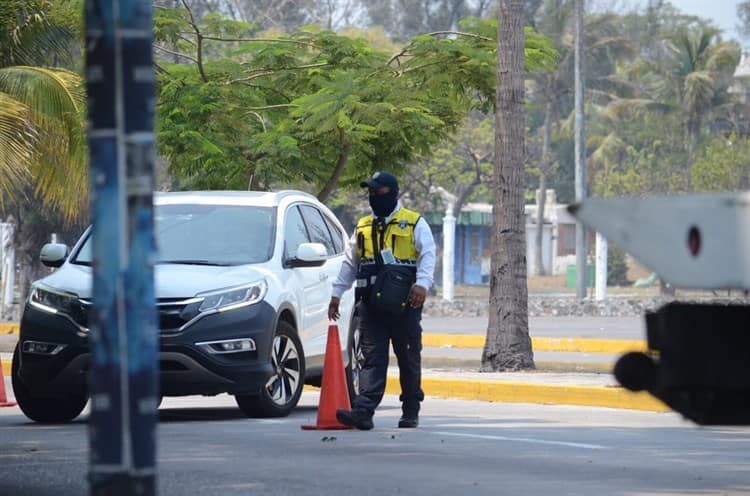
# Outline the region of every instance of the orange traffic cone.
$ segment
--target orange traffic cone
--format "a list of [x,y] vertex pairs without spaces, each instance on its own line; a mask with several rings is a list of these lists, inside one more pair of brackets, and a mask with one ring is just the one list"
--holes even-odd
[[319,402],[317,421],[316,425],[301,425],[302,429],[309,430],[318,430],[351,429],[352,427],[341,424],[336,418],[336,409],[351,409],[350,404],[344,369],[341,354],[341,348],[337,324],[330,324],[328,330],[328,334]]
[[0,357],[0,407],[9,407],[17,405],[13,402],[8,402],[7,399],[5,388],[4,378],[2,368],[2,360]]

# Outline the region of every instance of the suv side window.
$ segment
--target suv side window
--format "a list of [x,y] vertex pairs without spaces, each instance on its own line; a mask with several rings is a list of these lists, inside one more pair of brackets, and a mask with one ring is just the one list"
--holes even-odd
[[300,209],[302,213],[309,231],[312,242],[323,244],[326,248],[328,255],[335,255],[337,252],[336,247],[332,239],[327,226],[320,211],[316,208],[309,205],[300,205]]
[[284,259],[295,258],[299,245],[310,241],[306,227],[298,207],[292,206],[287,209],[285,217],[284,236]]
[[345,236],[330,218],[324,214],[323,217],[326,224],[331,235],[335,248],[337,254],[343,253],[345,244],[344,239]]

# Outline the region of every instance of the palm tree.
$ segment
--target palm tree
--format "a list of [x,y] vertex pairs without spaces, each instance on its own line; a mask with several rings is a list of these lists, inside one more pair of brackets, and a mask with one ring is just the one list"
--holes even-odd
[[676,107],[683,112],[686,126],[688,153],[692,160],[705,118],[716,108],[728,103],[729,94],[725,91],[731,82],[730,78],[739,60],[740,52],[734,44],[720,40],[719,31],[713,28],[699,28],[687,30],[681,30],[668,41],[670,57],[669,62],[660,91],[661,95],[672,101]]
[[525,134],[524,112],[524,0],[500,0],[499,7],[496,123],[493,214],[494,231],[491,266],[488,331],[481,361],[481,371],[515,370],[534,368],[533,354],[528,329],[528,299],[523,191]]
[[87,185],[87,155],[84,131],[85,95],[81,78],[74,72],[64,69],[50,67],[52,62],[62,63],[71,59],[72,32],[68,28],[52,24],[47,14],[51,6],[49,2],[42,0],[3,0],[0,10],[0,192],[3,197],[13,199],[24,187],[24,182],[31,182],[37,195],[45,204],[59,208],[70,221],[85,212]]

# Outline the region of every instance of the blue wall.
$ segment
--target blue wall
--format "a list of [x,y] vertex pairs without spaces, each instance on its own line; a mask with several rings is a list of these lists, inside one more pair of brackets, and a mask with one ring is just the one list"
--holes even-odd
[[[455,237],[456,241],[454,265],[455,284],[470,285],[482,285],[488,283],[487,275],[482,276],[482,259],[483,255],[489,256],[491,246],[490,231],[490,226],[472,225],[457,225]],[[431,226],[437,244],[442,247],[442,225]],[[435,275],[435,282],[442,285],[442,270],[438,270]]]

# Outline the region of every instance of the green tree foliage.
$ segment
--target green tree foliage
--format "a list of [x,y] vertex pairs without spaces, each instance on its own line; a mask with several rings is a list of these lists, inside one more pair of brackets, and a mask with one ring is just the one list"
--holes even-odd
[[[590,133],[588,141],[590,150],[591,193],[597,196],[611,196],[653,194],[665,194],[690,191],[690,185],[685,164],[689,158],[684,148],[685,135],[679,117],[672,114],[658,115],[654,117],[622,107],[611,106],[607,108],[592,109],[591,113],[597,116],[590,120]],[[609,132],[614,125],[618,133]],[[622,110],[622,114],[615,112],[618,108]]]
[[691,170],[691,175],[694,189],[698,191],[740,191],[750,189],[750,138],[732,135],[728,138],[718,137],[711,141],[693,164]]
[[453,207],[456,214],[467,201],[491,202],[492,174],[494,159],[494,143],[495,131],[492,117],[474,110],[452,136],[435,147],[432,154],[408,169],[402,189],[409,200],[409,204],[424,212],[443,212],[447,203],[453,196]]
[[[706,142],[714,138],[717,129],[725,129],[737,112],[737,105],[728,89],[732,83],[732,75],[739,59],[739,50],[734,44],[722,41],[716,29],[695,19],[671,13],[650,36],[657,41],[647,45],[641,37],[644,30],[631,38],[636,55],[621,54],[609,80],[613,83],[610,92],[600,92],[587,102],[587,143],[590,162],[591,191],[598,195],[688,192],[692,190],[691,164]],[[649,16],[629,16],[625,23],[627,34],[631,25],[645,27],[653,25]]]
[[46,0],[7,0],[0,4],[0,171],[0,191],[6,197],[12,197],[29,182],[34,185],[35,192],[46,204],[61,208],[67,218],[71,219],[85,212],[86,195],[80,193],[87,191],[87,155],[83,131],[85,110],[82,80],[76,73],[51,65],[56,63],[62,65],[72,65],[71,49],[75,40],[72,18],[69,23],[53,24],[48,14],[61,6]]
[[615,245],[608,244],[607,253],[607,284],[610,286],[626,286],[630,284],[630,282],[627,277],[628,268],[626,258],[626,252],[621,248]]
[[[183,63],[160,62],[160,99],[158,109],[158,139],[160,152],[171,161],[171,170],[184,187],[229,188],[266,187],[278,183],[304,182],[317,188],[318,197],[325,200],[338,185],[356,185],[362,176],[383,168],[400,172],[408,162],[431,153],[433,147],[456,129],[470,109],[490,109],[494,106],[496,24],[488,21],[470,21],[454,36],[419,35],[394,55],[373,48],[366,40],[311,27],[288,34],[254,34],[249,25],[212,15],[199,22],[188,9],[159,9],[156,16],[156,34],[164,57],[178,57]],[[529,32],[527,47],[527,70],[541,70],[554,64],[555,55],[545,38]]]

